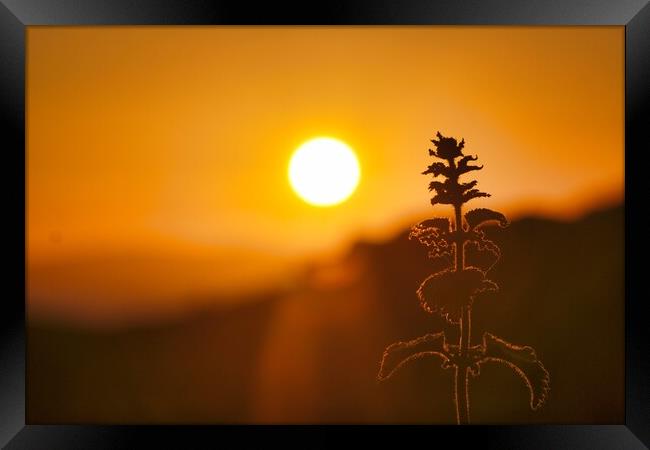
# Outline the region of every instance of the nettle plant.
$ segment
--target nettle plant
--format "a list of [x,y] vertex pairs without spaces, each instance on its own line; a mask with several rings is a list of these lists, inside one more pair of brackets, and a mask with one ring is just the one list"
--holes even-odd
[[503,228],[509,223],[502,213],[483,208],[469,210],[463,215],[463,205],[471,200],[491,195],[475,189],[477,180],[460,183],[459,178],[468,172],[481,170],[483,166],[471,165],[478,157],[463,154],[464,139],[459,142],[454,137],[445,137],[438,131],[436,139],[431,140],[437,149],[429,149],[429,155],[440,160],[430,164],[423,174],[434,175],[428,190],[436,192],[430,203],[454,206],[454,222],[444,217],[425,220],[412,228],[409,238],[416,239],[429,249],[428,256],[437,260],[443,268],[427,277],[416,292],[421,305],[427,313],[439,315],[452,325],[460,327],[458,344],[448,344],[444,331],[426,335],[410,341],[393,343],[384,352],[378,377],[380,381],[390,378],[395,372],[409,362],[432,355],[442,359],[442,369],[455,369],[454,399],[458,424],[469,424],[469,375],[478,376],[482,364],[491,362],[502,363],[513,369],[525,382],[530,392],[530,407],[535,411],[545,402],[550,388],[550,376],[531,347],[514,345],[488,332],[484,333],[481,344],[471,345],[471,323],[472,303],[488,292],[496,292],[499,286],[485,276],[500,258],[500,248],[487,238],[481,228],[495,222]]

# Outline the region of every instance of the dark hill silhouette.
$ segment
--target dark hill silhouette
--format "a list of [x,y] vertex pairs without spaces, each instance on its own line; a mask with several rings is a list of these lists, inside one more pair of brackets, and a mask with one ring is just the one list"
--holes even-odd
[[[276,292],[246,300],[238,307],[202,311],[177,322],[113,332],[95,332],[52,323],[28,323],[28,422],[33,423],[116,423],[363,422],[418,422],[455,423],[455,413],[449,388],[452,378],[450,371],[434,370],[439,360],[419,360],[384,383],[377,384],[378,357],[389,343],[443,330],[454,340],[457,331],[437,316],[422,314],[415,292],[421,280],[433,270],[424,248],[408,238],[407,230],[387,243],[357,243],[339,263],[332,266],[310,266],[302,283],[289,292]],[[490,273],[501,291],[474,303],[473,340],[488,330],[509,340],[534,347],[553,376],[549,402],[538,412],[529,411],[527,389],[513,371],[496,365],[483,367],[481,377],[472,380],[472,423],[622,423],[624,418],[624,372],[623,207],[617,207],[595,212],[572,224],[534,218],[520,220],[490,236],[502,249],[502,258]]]

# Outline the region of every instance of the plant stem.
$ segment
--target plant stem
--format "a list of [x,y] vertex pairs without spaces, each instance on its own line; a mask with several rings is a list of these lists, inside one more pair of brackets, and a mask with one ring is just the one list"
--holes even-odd
[[462,308],[461,318],[460,325],[460,336],[459,347],[461,356],[468,356],[469,352],[471,333],[471,307],[467,306]]
[[457,422],[458,425],[465,425],[469,424],[469,410],[468,385],[468,370],[467,366],[463,364],[456,367],[455,379],[455,383]]
[[[469,351],[471,335],[471,311],[469,306],[462,308],[460,321],[459,351],[460,361],[457,365],[455,376],[455,389],[456,397],[457,419],[457,424],[469,424],[469,404],[468,381],[468,367],[466,361]],[[460,231],[462,231],[462,216],[461,212],[462,204],[454,205],[455,211],[455,227],[457,234],[455,253],[456,261],[456,270],[461,272],[464,268],[464,245],[465,241],[461,238]]]
[[[462,271],[464,267],[464,240],[461,240],[460,235],[457,235],[455,247],[456,271]],[[454,205],[455,211],[455,231],[457,232],[462,231],[462,224],[461,205]]]

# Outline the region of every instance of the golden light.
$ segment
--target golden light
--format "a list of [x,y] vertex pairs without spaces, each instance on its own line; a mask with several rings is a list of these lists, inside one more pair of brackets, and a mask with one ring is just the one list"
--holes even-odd
[[341,203],[350,197],[358,185],[360,177],[360,168],[358,160],[353,150],[345,143],[336,139],[324,137],[318,137],[310,140],[303,144],[295,151],[290,160],[288,173],[291,186],[297,195],[306,202],[315,206],[332,206]]

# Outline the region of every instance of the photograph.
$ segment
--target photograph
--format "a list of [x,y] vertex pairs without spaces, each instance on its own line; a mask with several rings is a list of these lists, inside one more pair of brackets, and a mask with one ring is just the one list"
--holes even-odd
[[25,30],[25,422],[37,424],[281,424],[590,425],[626,423],[625,229],[626,32],[624,26],[455,26],[451,25],[313,26],[57,26],[35,25]]

